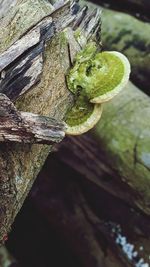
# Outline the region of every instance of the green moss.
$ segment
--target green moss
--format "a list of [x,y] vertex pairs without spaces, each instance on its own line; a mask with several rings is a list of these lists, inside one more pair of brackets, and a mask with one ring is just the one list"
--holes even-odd
[[66,46],[66,45],[68,42],[66,35],[66,34],[65,30],[61,32],[60,35],[60,41],[61,47]]
[[76,59],[76,63],[78,64],[83,62],[87,62],[87,61],[92,59],[96,53],[97,49],[96,43],[94,42],[89,42],[91,43],[87,44],[83,50],[77,54]]
[[79,27],[75,32],[74,35],[75,38],[78,42],[78,38],[82,37],[81,36],[81,31]]

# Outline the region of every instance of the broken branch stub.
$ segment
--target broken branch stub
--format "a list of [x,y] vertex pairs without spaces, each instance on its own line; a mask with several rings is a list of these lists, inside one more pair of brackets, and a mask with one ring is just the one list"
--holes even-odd
[[0,94],[0,142],[4,141],[5,142],[11,141],[27,143],[46,143],[48,144],[57,143],[62,140],[65,134],[64,131],[64,124],[60,122],[57,122],[57,120],[44,116],[34,114],[26,112],[19,112],[12,103],[6,95]]

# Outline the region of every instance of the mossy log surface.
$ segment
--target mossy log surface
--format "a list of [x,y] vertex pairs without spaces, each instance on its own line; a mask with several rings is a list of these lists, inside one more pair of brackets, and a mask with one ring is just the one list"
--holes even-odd
[[93,130],[88,134],[74,138],[72,137],[68,137],[65,142],[61,143],[58,154],[62,160],[69,164],[95,183],[119,198],[123,199],[131,205],[137,207],[147,214],[150,215],[150,150],[150,101],[149,97],[142,92],[130,82],[123,91],[113,100],[105,105],[101,120]]
[[[10,84],[10,91],[4,82],[1,88],[1,93],[15,92],[15,98],[14,94],[8,95],[12,100],[19,111],[28,112],[51,117],[57,120],[62,121],[67,110],[72,105],[72,97],[66,86],[65,76],[66,70],[69,66],[69,55],[67,52],[63,54],[63,61],[60,49],[60,37],[59,33],[68,26],[72,27],[75,23],[77,29],[79,24],[78,20],[82,21],[82,28],[85,25],[86,36],[88,40],[90,33],[89,28],[95,30],[95,13],[92,13],[88,20],[85,20],[86,13],[79,10],[77,5],[69,2],[65,3],[54,12],[54,7],[48,1],[40,0],[25,0],[21,1],[17,0],[13,8],[9,9],[6,16],[1,19],[0,36],[0,55],[7,54],[10,61],[6,66],[2,64],[1,79],[9,80],[8,87]],[[23,202],[31,187],[47,156],[52,149],[52,146],[45,145],[17,144],[14,143],[10,144],[1,143],[0,150],[0,241],[4,241],[14,219],[21,207]],[[37,79],[32,79],[36,73],[32,72],[30,68],[37,52],[42,56],[42,72],[41,69]],[[33,30],[40,39],[35,38],[36,42],[29,47],[26,46],[35,39],[29,38],[29,42],[22,42],[23,38]],[[10,51],[11,46],[18,44],[20,41],[26,47],[25,50],[16,49],[17,55],[17,59]],[[30,53],[36,48],[36,52],[31,57]],[[23,77],[23,83],[19,82],[20,77]],[[19,90],[16,95],[15,88]],[[14,75],[13,80],[9,75]],[[35,67],[39,66],[36,62]],[[22,88],[18,87],[21,83]],[[30,83],[31,87],[27,88]],[[27,89],[23,93],[22,90]]]
[[[148,214],[150,214],[150,193],[149,189],[150,185],[150,141],[150,98],[143,93],[130,83],[127,86],[118,97],[108,104],[104,111],[103,119],[94,130],[92,134],[99,144],[104,154],[103,154],[107,159],[108,165],[120,175],[122,181],[126,183],[135,193],[135,203],[144,211]],[[105,155],[104,150],[107,151]],[[104,141],[102,146],[103,137]]]

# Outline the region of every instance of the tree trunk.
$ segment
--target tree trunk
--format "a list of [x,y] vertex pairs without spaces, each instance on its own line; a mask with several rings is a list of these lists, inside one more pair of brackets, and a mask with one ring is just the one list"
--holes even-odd
[[[97,24],[97,18],[94,11],[86,22],[85,19],[86,13],[79,10],[77,4],[72,4],[70,9],[70,2],[65,3],[55,11],[51,4],[47,1],[35,0],[37,1],[26,0],[20,1],[18,0],[15,6],[7,12],[7,16],[1,20],[0,36],[1,78],[1,85],[0,92],[7,95],[14,102],[17,109],[23,112],[29,112],[51,117],[56,120],[63,120],[65,113],[72,103],[72,97],[66,86],[65,77],[66,69],[69,68],[69,55],[66,50],[62,58],[60,49],[61,31],[68,26],[72,27],[74,24],[78,25],[78,19],[82,24],[82,28],[85,24],[87,40],[91,36],[90,27],[92,32]],[[9,144],[3,143],[0,148],[0,241],[5,240],[7,234],[14,219],[31,187],[47,156],[53,147],[47,145],[15,144],[16,143]]]

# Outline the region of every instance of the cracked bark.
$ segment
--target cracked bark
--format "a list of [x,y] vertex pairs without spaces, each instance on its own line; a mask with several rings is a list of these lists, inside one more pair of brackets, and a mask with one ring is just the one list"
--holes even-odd
[[150,215],[150,191],[149,193],[150,181],[149,179],[150,175],[150,123],[150,99],[136,87],[133,84],[129,83],[123,91],[114,99],[104,107],[102,118],[95,128],[89,133],[75,138],[73,137],[68,137],[59,147],[58,156],[65,162],[83,174],[87,178],[117,197],[125,201],[132,206],[136,207],[146,214]]
[[[1,19],[0,52],[0,57],[6,60],[1,63],[1,70],[0,93],[6,94],[15,105],[20,112],[20,117],[30,114],[28,112],[50,117],[58,121],[63,121],[67,109],[72,105],[72,96],[66,87],[65,74],[69,66],[69,56],[66,48],[62,55],[60,50],[61,38],[61,31],[70,25],[70,32],[74,24],[79,26],[80,23],[87,40],[91,37],[91,33],[96,34],[97,17],[95,12],[87,19],[86,13],[79,9],[77,4],[72,4],[70,9],[70,2],[63,4],[56,11],[51,4],[46,1],[35,0],[37,1],[26,0],[20,1],[18,0],[13,8],[9,9],[6,16]],[[52,146],[44,145],[32,144],[1,143],[0,150],[0,241],[5,240],[12,223],[30,189],[47,156],[52,149]],[[73,37],[73,33],[70,37],[70,42]],[[26,116],[27,121],[30,116]],[[79,18],[82,21],[78,22]]]

